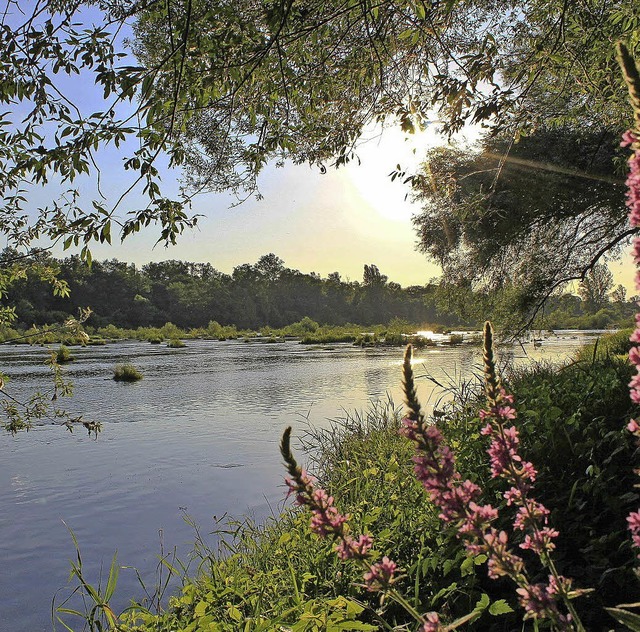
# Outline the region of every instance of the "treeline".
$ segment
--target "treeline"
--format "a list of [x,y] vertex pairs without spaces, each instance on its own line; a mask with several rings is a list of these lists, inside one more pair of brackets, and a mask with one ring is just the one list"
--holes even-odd
[[[86,325],[97,328],[113,325],[123,328],[158,327],[170,322],[183,329],[205,327],[212,321],[224,326],[234,325],[241,329],[280,328],[308,317],[319,323],[330,325],[387,323],[394,319],[416,324],[439,324],[446,327],[476,327],[489,314],[496,322],[505,321],[513,314],[511,294],[480,295],[467,288],[431,283],[403,288],[383,275],[376,265],[365,265],[362,281],[343,280],[337,271],[324,278],[315,273],[306,274],[288,267],[274,254],[263,255],[256,263],[237,266],[230,275],[218,271],[210,263],[195,263],[173,260],[137,266],[116,260],[94,261],[90,268],[75,255],[58,261],[44,252],[33,256],[34,262],[58,269],[58,277],[68,284],[71,293],[67,297],[55,296],[48,281],[40,275],[29,272],[14,282],[2,298],[1,307],[15,309],[15,326],[21,329],[64,321],[70,315],[77,315],[79,308],[91,307],[92,314]],[[611,297],[604,291],[597,301],[568,294],[552,298],[536,324],[540,327],[556,328],[567,327],[598,328],[629,325],[636,305],[619,291]],[[0,267],[15,259],[15,253],[5,250],[0,256]]]
[[17,281],[3,300],[4,305],[14,307],[18,326],[42,325],[60,321],[84,307],[91,307],[92,314],[87,324],[94,327],[103,327],[110,324],[125,328],[162,325],[170,321],[182,329],[204,327],[211,321],[244,329],[256,329],[264,326],[283,327],[307,316],[320,323],[339,325],[351,322],[366,325],[387,322],[394,318],[416,323],[463,324],[455,314],[438,311],[436,304],[436,285],[403,287],[388,280],[375,265],[366,265],[362,281],[345,281],[337,271],[324,278],[315,273],[307,274],[285,267],[283,261],[273,254],[264,255],[254,264],[241,264],[229,275],[216,270],[211,264],[172,260],[138,266],[116,260],[96,261],[89,267],[76,256],[56,261],[41,253],[42,262],[59,267],[59,277],[69,283],[70,295],[64,298],[54,296],[48,283],[32,273]]

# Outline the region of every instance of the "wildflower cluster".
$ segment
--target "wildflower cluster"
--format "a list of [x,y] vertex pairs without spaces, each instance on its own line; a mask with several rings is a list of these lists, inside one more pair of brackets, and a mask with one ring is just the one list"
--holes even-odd
[[[627,188],[626,201],[630,225],[634,228],[640,228],[640,74],[633,59],[624,45],[618,44],[618,56],[629,91],[631,105],[634,112],[635,130],[628,130],[623,134],[621,146],[630,148],[633,152],[628,161],[629,171],[626,181]],[[629,384],[631,401],[640,405],[640,312],[636,316],[636,327],[630,338],[631,342],[635,343],[629,353],[630,362],[636,367],[637,371]],[[640,511],[630,513],[627,519],[634,546],[640,549]],[[633,255],[636,268],[636,288],[640,290],[640,237],[636,236],[633,241]],[[640,442],[640,423],[636,419],[631,419],[626,427]]]
[[310,530],[322,538],[330,537],[334,539],[336,552],[340,559],[345,560],[353,559],[360,562],[365,569],[362,580],[369,591],[387,590],[394,582],[397,565],[385,555],[380,562],[372,562],[370,552],[374,540],[368,535],[360,535],[357,539],[350,535],[348,524],[349,515],[341,514],[335,506],[333,497],[324,490],[315,487],[312,478],[297,464],[290,448],[291,427],[284,431],[280,448],[289,477],[285,479],[290,494],[295,494],[296,503],[309,508],[311,512]]
[[[442,434],[436,425],[426,423],[416,395],[411,364],[411,347],[406,350],[404,365],[404,389],[409,412],[400,432],[416,444],[417,452],[413,460],[415,474],[425,488],[430,498],[440,508],[440,519],[456,527],[467,551],[473,555],[485,554],[488,559],[488,573],[491,578],[509,577],[515,582],[520,603],[525,611],[525,618],[546,619],[560,629],[582,629],[569,602],[570,581],[558,575],[549,554],[559,533],[548,525],[549,510],[529,496],[537,473],[533,465],[522,459],[518,452],[519,438],[517,428],[505,425],[516,418],[512,397],[502,388],[496,375],[492,347],[492,329],[488,322],[485,327],[485,344],[484,353],[487,408],[479,414],[486,423],[481,433],[491,438],[491,444],[488,450],[493,477],[503,478],[511,487],[503,494],[507,504],[517,508],[513,529],[524,533],[524,538],[519,547],[536,553],[549,572],[548,582],[532,584],[528,579],[523,558],[512,551],[507,532],[495,528],[492,524],[498,516],[498,510],[489,504],[480,504],[481,489],[470,480],[463,480],[456,468],[453,452],[444,442]],[[559,607],[560,602],[565,602],[570,614],[563,614]]]

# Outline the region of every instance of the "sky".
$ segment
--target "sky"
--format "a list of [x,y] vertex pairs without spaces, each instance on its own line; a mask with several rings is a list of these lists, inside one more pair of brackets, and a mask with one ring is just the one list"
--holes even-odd
[[[413,135],[406,135],[397,128],[367,130],[368,141],[357,151],[360,159],[338,169],[329,168],[325,174],[306,165],[267,166],[258,180],[262,199],[250,198],[240,204],[231,194],[201,194],[194,199],[192,212],[200,215],[197,228],[185,231],[175,246],[154,245],[159,233],[152,226],[128,238],[121,245],[115,237],[113,246],[92,244],[93,259],[115,258],[141,266],[148,262],[172,259],[209,263],[222,272],[231,273],[233,268],[244,263],[255,263],[263,254],[274,253],[282,259],[286,266],[306,273],[315,272],[324,277],[337,270],[345,280],[362,280],[364,264],[374,264],[392,280],[404,286],[423,285],[440,275],[440,268],[416,250],[417,239],[410,217],[420,211],[420,206],[410,200],[409,187],[397,179],[393,183],[388,175],[399,164],[410,171],[417,168],[429,148],[446,143],[433,126]],[[127,186],[126,173],[121,169],[122,153],[111,148],[100,152],[101,190],[112,204]],[[609,264],[615,284],[622,283],[630,296],[636,294],[632,261],[628,250],[620,260]],[[163,168],[163,195],[178,196],[180,171]],[[479,129],[471,129],[454,140],[460,146],[473,146],[480,133]],[[135,192],[124,201],[122,212],[146,204],[145,197]],[[39,194],[41,204],[47,203],[53,193],[44,189]],[[79,185],[81,189],[96,189],[92,178]],[[54,256],[65,256],[74,252],[55,249]]]
[[[411,215],[420,209],[406,197],[410,189],[398,180],[392,182],[388,175],[397,165],[415,167],[426,148],[438,142],[436,136],[427,132],[408,138],[395,129],[388,129],[380,137],[370,140],[359,152],[361,164],[352,163],[339,169],[328,169],[325,174],[310,166],[288,164],[281,168],[268,165],[258,181],[263,199],[250,198],[236,207],[232,195],[218,194],[201,194],[194,200],[192,211],[202,215],[196,230],[184,232],[176,246],[153,245],[158,233],[151,228],[129,238],[121,245],[92,247],[94,258],[116,258],[139,264],[172,258],[193,261],[207,261],[219,270],[230,273],[236,265],[256,262],[262,255],[272,252],[284,260],[286,266],[306,272],[316,272],[324,276],[336,270],[346,279],[361,280],[364,264],[374,264],[392,280],[404,285],[423,284],[440,274],[440,269],[415,250],[416,236],[411,223]],[[179,173],[167,172],[163,178],[167,192],[176,191]],[[114,198],[120,187],[117,182],[102,183],[108,198]],[[138,197],[134,195],[129,202],[135,204]],[[102,172],[110,171],[108,163]]]

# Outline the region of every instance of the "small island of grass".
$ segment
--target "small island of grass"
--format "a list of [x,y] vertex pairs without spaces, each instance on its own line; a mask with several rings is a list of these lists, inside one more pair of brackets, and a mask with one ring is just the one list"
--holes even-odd
[[114,373],[113,378],[116,381],[131,382],[135,382],[143,379],[142,373],[135,367],[129,363],[117,365],[114,369]]

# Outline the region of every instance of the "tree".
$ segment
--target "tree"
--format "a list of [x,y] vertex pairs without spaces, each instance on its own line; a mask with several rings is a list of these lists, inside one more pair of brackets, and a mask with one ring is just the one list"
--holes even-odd
[[624,201],[623,161],[617,135],[607,130],[578,129],[567,127],[553,128],[543,127],[515,142],[511,136],[499,135],[485,138],[477,150],[442,148],[431,151],[426,160],[424,174],[413,179],[415,198],[423,204],[423,210],[413,220],[419,236],[419,248],[442,265],[445,278],[451,282],[470,282],[479,291],[494,291],[514,285],[520,291],[511,294],[514,308],[525,314],[535,311],[554,291],[573,279],[584,279],[605,253],[614,254],[635,231],[629,227]]
[[[256,176],[268,160],[342,164],[350,159],[363,127],[371,121],[396,120],[408,131],[438,115],[447,131],[458,129],[467,122],[489,121],[495,128],[528,129],[542,122],[580,121],[619,127],[627,118],[623,88],[615,78],[611,41],[624,38],[634,53],[640,52],[640,10],[635,0],[597,1],[597,5],[553,0],[491,2],[485,0],[426,3],[416,0],[382,0],[376,3],[335,0],[230,0],[215,3],[202,0],[105,0],[99,3],[45,3],[23,17],[10,2],[0,31],[1,103],[9,107],[1,116],[0,228],[14,245],[27,246],[38,236],[83,246],[82,257],[89,257],[91,241],[110,242],[115,228],[123,238],[156,222],[160,227],[159,241],[170,243],[198,220],[187,213],[189,196],[173,201],[162,196],[155,160],[166,152],[172,165],[188,165],[187,177],[194,190],[230,189],[242,194],[256,190]],[[95,150],[110,143],[125,148],[124,168],[134,174],[148,196],[148,206],[120,216],[121,201],[85,200],[72,188],[75,177],[97,173]],[[25,212],[29,199],[25,182],[44,183],[53,178],[71,186],[67,195],[30,217]],[[104,95],[104,107],[97,112],[85,111],[64,88],[75,77],[84,88],[95,83]],[[125,41],[131,41],[139,63],[134,66]],[[120,36],[133,21],[134,38]]]
[[605,307],[609,304],[609,294],[613,287],[613,276],[605,264],[595,264],[584,277],[579,286],[579,294],[589,310],[593,312],[597,311]]
[[622,304],[626,302],[627,298],[627,292],[626,288],[619,283],[611,293],[611,302],[618,303]]
[[369,287],[381,287],[385,286],[388,280],[387,275],[381,274],[377,266],[373,264],[369,265],[365,264],[364,266],[363,279],[363,285]]

